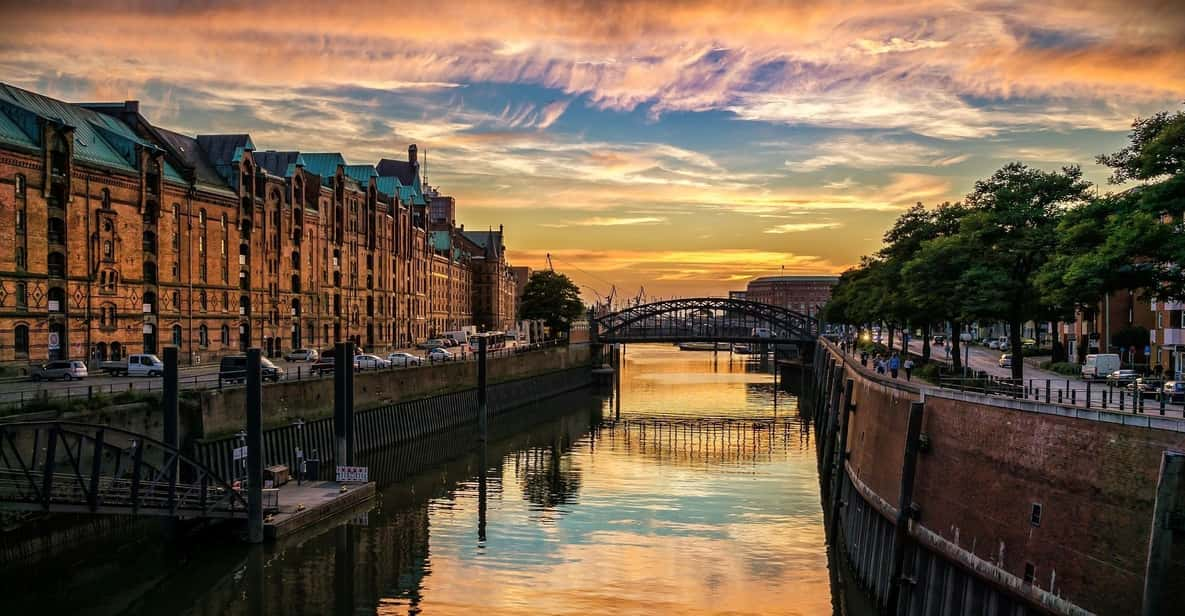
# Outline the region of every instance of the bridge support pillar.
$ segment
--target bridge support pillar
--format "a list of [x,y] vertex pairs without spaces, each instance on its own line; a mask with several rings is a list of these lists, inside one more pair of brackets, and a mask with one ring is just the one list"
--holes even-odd
[[263,453],[261,359],[261,350],[257,347],[247,350],[246,400],[247,450],[248,530],[248,538],[251,543],[262,543],[264,538],[262,506],[263,471]]

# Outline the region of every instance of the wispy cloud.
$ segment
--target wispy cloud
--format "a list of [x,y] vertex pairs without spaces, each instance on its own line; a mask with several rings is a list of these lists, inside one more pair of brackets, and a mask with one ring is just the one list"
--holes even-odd
[[792,223],[778,225],[764,230],[765,234],[780,234],[797,233],[840,228],[842,224],[838,222],[831,221],[830,222]]

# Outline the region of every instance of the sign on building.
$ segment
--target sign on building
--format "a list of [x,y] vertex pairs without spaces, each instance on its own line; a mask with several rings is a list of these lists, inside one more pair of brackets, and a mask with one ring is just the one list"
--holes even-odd
[[352,466],[336,466],[336,482],[358,482],[365,483],[369,481],[368,476],[368,467]]
[[55,351],[60,350],[60,334],[56,332],[50,332],[48,336],[48,351]]

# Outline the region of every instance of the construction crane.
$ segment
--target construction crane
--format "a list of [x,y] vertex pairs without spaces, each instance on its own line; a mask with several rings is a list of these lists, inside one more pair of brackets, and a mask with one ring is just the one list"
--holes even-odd
[[555,272],[550,253],[546,253],[546,258],[549,271],[553,272],[554,274],[554,270]]

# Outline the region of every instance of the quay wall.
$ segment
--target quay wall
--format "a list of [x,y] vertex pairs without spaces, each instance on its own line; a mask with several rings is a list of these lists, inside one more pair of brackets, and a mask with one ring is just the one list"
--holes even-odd
[[[983,605],[1012,606],[1024,613],[1060,613],[1141,614],[1146,602],[1164,612],[1168,606],[1185,604],[1185,586],[1174,583],[1185,571],[1185,500],[1178,489],[1179,478],[1161,473],[1166,452],[1185,452],[1185,421],[1160,417],[1081,409],[1033,401],[950,391],[875,374],[825,342],[816,351],[815,405],[821,455],[820,466],[831,500],[840,499],[829,524],[838,525],[859,582],[883,602],[896,600],[895,613],[960,613]],[[921,403],[920,431],[910,437],[911,404]],[[1150,564],[1165,582],[1144,585]],[[1150,551],[1155,527],[1163,549]],[[907,450],[912,438],[917,453],[911,466]],[[912,486],[903,482],[912,467]]]

